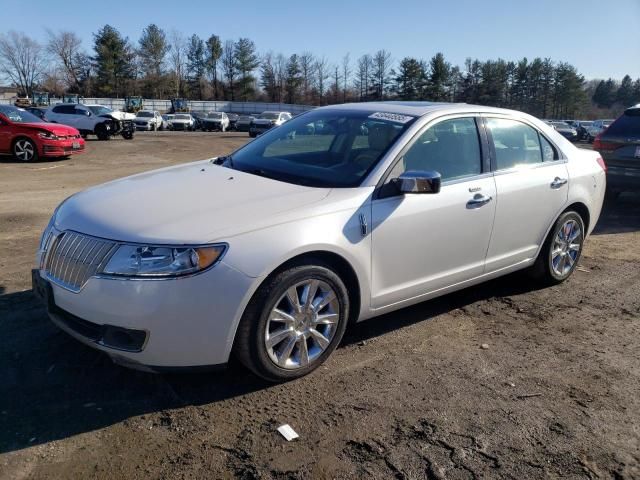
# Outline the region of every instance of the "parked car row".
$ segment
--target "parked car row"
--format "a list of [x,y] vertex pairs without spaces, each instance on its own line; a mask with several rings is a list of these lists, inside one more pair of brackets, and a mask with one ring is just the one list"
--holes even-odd
[[609,119],[599,119],[591,121],[579,120],[542,120],[550,125],[566,138],[572,142],[581,141],[593,142],[597,135],[604,131],[608,126],[612,124],[613,120]]

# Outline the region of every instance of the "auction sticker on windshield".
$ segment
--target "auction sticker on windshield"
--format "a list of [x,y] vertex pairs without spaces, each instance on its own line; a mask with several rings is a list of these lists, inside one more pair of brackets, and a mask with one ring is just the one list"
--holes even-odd
[[392,113],[382,112],[377,112],[370,115],[369,116],[370,119],[386,120],[398,123],[404,124],[414,119],[415,118],[411,116]]

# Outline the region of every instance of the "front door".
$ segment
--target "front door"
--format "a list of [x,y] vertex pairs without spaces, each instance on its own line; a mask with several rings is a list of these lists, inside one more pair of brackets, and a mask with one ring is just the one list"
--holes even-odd
[[442,188],[438,194],[418,194],[392,195],[372,201],[372,307],[380,308],[442,289],[483,274],[486,254],[490,239],[495,209],[495,184],[491,173],[486,171],[476,119],[472,117],[444,119],[426,128],[406,151],[393,169],[388,181],[408,170],[437,171],[442,175]]

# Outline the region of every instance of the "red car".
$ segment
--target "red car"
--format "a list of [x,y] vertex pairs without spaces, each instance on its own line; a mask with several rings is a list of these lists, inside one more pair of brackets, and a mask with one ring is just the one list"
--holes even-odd
[[36,160],[42,157],[66,157],[70,155],[83,152],[85,147],[85,142],[77,129],[61,124],[46,122],[24,109],[8,105],[0,105],[0,155],[13,155],[16,159],[27,162]]

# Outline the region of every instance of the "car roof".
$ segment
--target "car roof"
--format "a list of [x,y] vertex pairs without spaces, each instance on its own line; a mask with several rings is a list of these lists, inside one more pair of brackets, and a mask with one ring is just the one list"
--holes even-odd
[[455,113],[460,112],[495,113],[516,113],[521,114],[521,112],[493,107],[489,107],[477,105],[461,103],[438,102],[416,101],[385,101],[379,102],[350,103],[338,105],[333,105],[320,108],[358,111],[375,113],[376,112],[392,113],[416,116],[420,117],[438,111]]

